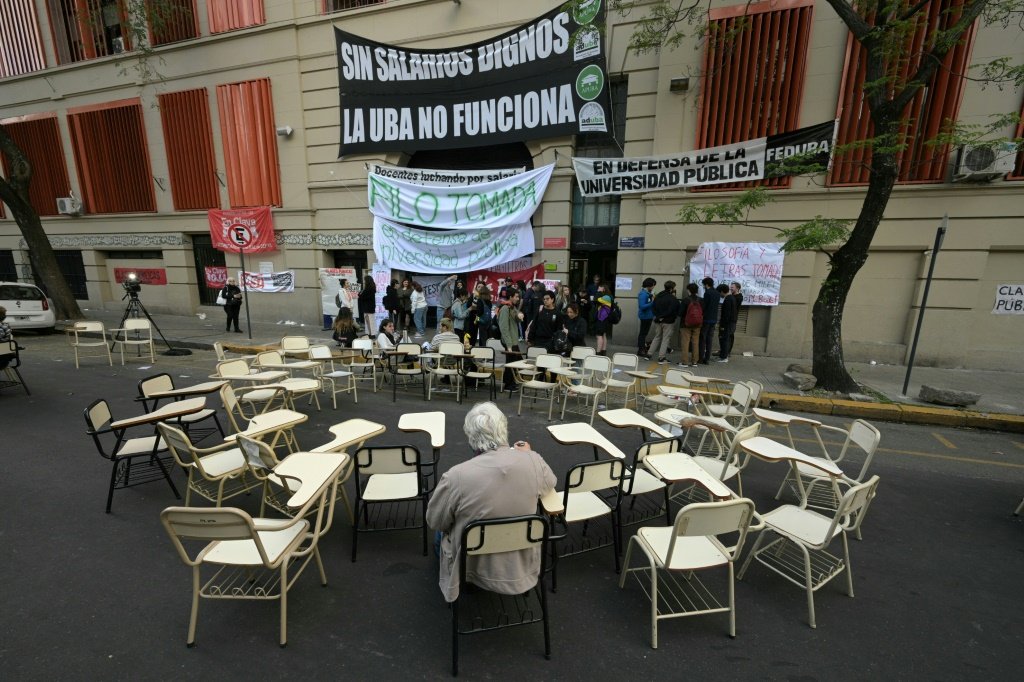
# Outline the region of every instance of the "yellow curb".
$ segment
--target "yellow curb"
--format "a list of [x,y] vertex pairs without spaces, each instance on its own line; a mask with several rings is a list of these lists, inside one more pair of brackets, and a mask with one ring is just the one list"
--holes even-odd
[[893,403],[878,403],[833,399],[832,401],[833,407],[832,414],[839,416],[848,416],[887,421],[900,421],[902,416],[901,406]]
[[782,410],[789,410],[820,414],[831,414],[833,400],[800,395],[771,393],[763,393],[760,399],[760,404],[771,409]]
[[966,426],[981,429],[996,430],[1020,433],[1024,433],[1024,416],[1020,415],[993,413],[985,413],[973,411],[963,411]]
[[912,405],[901,405],[901,421],[905,423],[936,425],[955,427],[962,427],[966,425],[965,414],[961,411],[948,408],[937,408]]

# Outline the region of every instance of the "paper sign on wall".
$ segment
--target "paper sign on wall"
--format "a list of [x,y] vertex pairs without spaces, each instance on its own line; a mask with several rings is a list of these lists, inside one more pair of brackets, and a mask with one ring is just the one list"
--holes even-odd
[[708,276],[717,284],[738,282],[742,285],[743,305],[778,306],[783,270],[784,254],[779,243],[734,243],[713,242],[701,244],[690,263],[690,282],[699,283]]

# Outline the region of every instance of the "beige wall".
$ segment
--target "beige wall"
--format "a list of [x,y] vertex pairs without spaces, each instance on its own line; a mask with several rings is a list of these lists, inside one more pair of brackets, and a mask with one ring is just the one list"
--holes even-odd
[[[339,119],[333,25],[385,42],[422,47],[456,46],[500,33],[552,8],[551,0],[492,1],[396,0],[380,6],[320,17],[318,0],[266,0],[267,25],[160,48],[162,80],[145,84],[119,74],[112,58],[54,68],[0,82],[0,118],[39,112],[57,112],[72,186],[79,189],[66,121],[68,108],[141,96],[155,179],[169,176],[155,95],[202,86],[208,89],[218,170],[224,167],[215,94],[216,85],[269,76],[272,83],[276,124],[296,129],[291,138],[277,138],[284,208],[275,210],[275,226],[285,242],[280,252],[255,259],[273,261],[275,269],[296,271],[296,293],[259,297],[255,318],[320,320],[317,268],[332,264],[331,250],[369,248],[371,220],[365,206],[365,162],[402,163],[408,158],[396,153],[338,159]],[[1024,355],[1017,350],[1024,317],[990,315],[996,283],[1020,280],[1024,267],[1024,182],[995,181],[984,185],[944,184],[896,188],[874,242],[872,254],[852,289],[844,323],[847,358],[903,362],[912,336],[934,233],[944,213],[949,215],[950,229],[937,266],[917,362],[953,366],[1024,369]],[[198,289],[188,235],[208,232],[204,212],[173,213],[169,185],[156,189],[158,213],[150,215],[61,217],[43,220],[57,248],[81,248],[89,279],[90,306],[119,307],[120,288],[112,284],[112,255],[120,248],[162,250],[164,260],[146,262],[167,269],[170,283],[165,292],[146,292],[146,305],[156,311],[192,314],[198,310]],[[608,71],[629,77],[625,155],[639,156],[694,149],[699,116],[701,50],[692,43],[658,54],[628,55],[625,48],[639,12],[624,18],[611,15]],[[684,203],[721,200],[722,193],[663,192],[622,197],[620,236],[646,236],[646,250],[618,252],[618,274],[634,278],[634,290],[620,293],[625,320],[615,331],[620,342],[635,335],[635,293],[643,276],[683,281],[686,262],[702,241],[773,241],[774,231],[764,228],[679,225],[674,216]],[[824,252],[787,255],[780,306],[750,310],[747,335],[737,339],[737,349],[783,356],[807,356],[811,345],[810,310],[828,265]],[[835,117],[847,31],[823,1],[815,9],[800,116],[804,126]],[[792,188],[773,193],[777,201],[750,217],[759,224],[783,228],[815,215],[852,219],[857,215],[863,193],[857,188],[824,188],[823,178],[795,179]],[[556,173],[534,222],[537,237],[569,237],[572,139],[528,142],[536,166],[557,161]],[[960,118],[979,123],[990,113],[1020,110],[1022,90],[986,88],[968,82]],[[983,29],[975,42],[973,62],[1005,55],[1021,62],[1024,52],[1015,30]],[[568,276],[569,251],[539,249],[533,259],[556,263],[555,278]],[[19,232],[9,217],[0,221],[0,248],[21,250]],[[45,10],[38,10],[48,65],[55,63]],[[689,92],[669,93],[669,80],[690,75]],[[196,0],[205,33],[205,0]],[[951,343],[950,329],[967,329]],[[227,207],[227,191],[221,186],[221,207]],[[237,268],[237,257],[228,255],[228,268]]]

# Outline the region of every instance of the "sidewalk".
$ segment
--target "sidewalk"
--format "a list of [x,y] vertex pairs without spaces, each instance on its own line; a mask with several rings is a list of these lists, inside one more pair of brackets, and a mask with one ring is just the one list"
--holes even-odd
[[[848,368],[856,380],[885,396],[889,401],[869,403],[833,399],[800,392],[783,384],[782,374],[791,363],[811,364],[808,358],[750,357],[735,355],[726,363],[712,363],[708,367],[701,366],[696,372],[732,380],[754,379],[766,387],[760,404],[786,410],[857,417],[876,420],[957,426],[1024,432],[1024,373],[918,367],[913,370],[907,397],[900,395],[906,371],[906,366],[848,363]],[[217,310],[205,317],[154,314],[153,318],[170,344],[175,347],[210,349],[215,341],[244,345],[276,345],[284,335],[300,335],[332,342],[330,334],[318,325],[291,323],[285,319],[277,323],[257,322],[252,325],[252,335],[224,332],[224,314]],[[983,397],[969,410],[941,407],[916,400],[922,383],[941,388],[975,391]],[[116,327],[124,311],[88,309],[85,313],[87,318],[102,321],[108,329]],[[679,356],[678,350],[671,354],[672,364],[644,363],[651,372],[660,373],[676,367]],[[634,352],[630,346],[611,344],[608,352]],[[158,352],[163,345],[157,335]]]

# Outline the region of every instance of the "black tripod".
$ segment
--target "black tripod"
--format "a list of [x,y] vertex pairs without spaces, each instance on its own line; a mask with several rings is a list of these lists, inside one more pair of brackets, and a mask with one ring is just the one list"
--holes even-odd
[[[180,356],[191,355],[191,351],[183,348],[176,348],[172,347],[164,335],[155,321],[148,312],[138,296],[138,292],[129,290],[125,294],[121,300],[129,299],[126,308],[117,328],[123,330],[125,322],[128,318],[138,319],[144,316],[160,337],[169,350],[160,353],[167,356]],[[116,344],[115,340],[111,345],[110,349],[112,350]],[[141,347],[137,349],[137,353],[141,356]],[[127,331],[122,332],[127,336]]]

